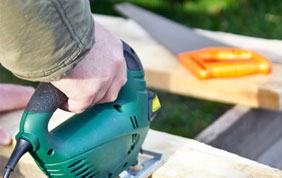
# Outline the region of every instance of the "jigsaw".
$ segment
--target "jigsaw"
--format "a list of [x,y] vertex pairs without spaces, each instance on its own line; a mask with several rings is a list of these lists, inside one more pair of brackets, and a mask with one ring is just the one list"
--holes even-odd
[[[162,164],[164,155],[145,150],[141,148],[149,129],[152,120],[160,110],[160,104],[157,95],[150,91],[146,90],[146,83],[144,79],[144,72],[140,61],[133,49],[123,42],[124,51],[124,55],[127,65],[127,82],[120,92],[117,100],[111,103],[102,104],[91,107],[81,114],[77,114],[68,119],[51,131],[48,130],[48,124],[53,114],[67,99],[65,95],[49,83],[41,83],[37,88],[22,116],[19,132],[16,136],[17,144],[7,164],[4,178],[8,178],[19,160],[25,153],[29,152],[39,167],[45,174],[48,178],[114,178],[119,176],[123,178],[142,177],[147,177]],[[141,169],[134,169],[134,166],[138,164],[138,155],[146,155],[150,158],[141,163]]]

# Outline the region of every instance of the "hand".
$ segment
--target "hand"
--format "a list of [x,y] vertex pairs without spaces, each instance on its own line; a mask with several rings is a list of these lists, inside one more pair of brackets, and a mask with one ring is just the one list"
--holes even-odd
[[127,70],[125,60],[123,54],[123,49],[122,42],[115,36],[109,32],[101,26],[95,22],[95,36],[96,42],[90,51],[84,59],[80,62],[77,65],[72,71],[71,74],[58,81],[51,82],[52,84],[64,93],[65,93],[68,98],[68,100],[62,108],[69,111],[76,113],[80,113],[90,106],[97,104],[115,101],[121,88],[127,81]]
[[[0,84],[0,112],[6,111],[23,108],[26,106],[30,98],[34,91],[35,90],[31,87],[28,87],[10,84]],[[9,145],[11,142],[11,138],[9,134],[1,127],[0,128],[0,146],[5,145]]]

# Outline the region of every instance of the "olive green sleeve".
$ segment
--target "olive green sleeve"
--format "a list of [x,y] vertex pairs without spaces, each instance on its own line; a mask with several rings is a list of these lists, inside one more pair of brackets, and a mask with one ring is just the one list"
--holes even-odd
[[88,0],[1,0],[0,5],[0,63],[6,68],[20,78],[33,81],[42,81],[46,82],[58,80],[69,73],[72,69],[89,51],[92,47],[95,41],[94,34],[94,21],[92,17]]

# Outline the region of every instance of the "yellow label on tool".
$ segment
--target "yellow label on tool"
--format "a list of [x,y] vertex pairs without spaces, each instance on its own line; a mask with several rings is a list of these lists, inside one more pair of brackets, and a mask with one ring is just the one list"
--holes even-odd
[[161,106],[157,95],[152,101],[152,112],[156,112]]

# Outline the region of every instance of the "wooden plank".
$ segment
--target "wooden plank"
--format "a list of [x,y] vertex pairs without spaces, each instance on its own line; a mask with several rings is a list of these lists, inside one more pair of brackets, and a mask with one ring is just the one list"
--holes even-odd
[[251,110],[250,108],[242,106],[236,105],[238,106],[235,106],[229,110],[221,116],[214,122],[208,127],[195,137],[195,139],[201,142],[209,144],[213,141],[217,139],[222,133],[226,132],[248,112]]
[[[224,151],[217,149],[194,140],[168,134],[156,131],[150,130],[147,138],[144,144],[144,148],[155,151],[164,153],[168,161],[158,170],[153,175],[154,178],[173,178],[177,177],[210,178],[234,177],[239,178],[254,177],[258,178],[269,177],[282,177],[282,171],[275,169],[269,167]],[[20,162],[15,171],[10,178],[31,178],[46,177],[41,172],[29,155],[26,155]],[[7,113],[0,115],[0,125],[5,128],[9,128],[9,132],[14,135],[17,130],[22,111],[18,111]],[[5,165],[14,145],[7,147],[0,147],[0,176],[2,176]],[[72,115],[61,111],[57,111],[51,122],[51,129]]]
[[[181,146],[175,150],[175,151],[169,158],[166,164],[156,171],[152,178],[219,178],[246,178],[257,177],[255,178],[281,177],[281,171],[273,169],[270,171],[271,168],[246,159],[222,150],[217,149],[199,142],[192,140],[183,138],[179,138],[179,143],[173,143],[173,145],[180,144],[181,141]],[[153,139],[152,142],[158,140],[162,140],[160,144],[163,146],[170,143],[169,139],[170,140],[174,140],[176,136],[168,135],[170,134],[161,133],[153,131],[148,139]]]
[[[93,16],[96,21],[127,42],[134,48],[142,61],[145,70],[147,83],[149,87],[157,88],[178,94],[186,95],[199,98],[217,101],[228,103],[245,105],[257,108],[264,108],[276,110],[282,110],[282,104],[281,97],[282,89],[282,64],[273,63],[273,71],[271,75],[265,75],[259,74],[255,75],[229,79],[214,79],[202,81],[199,80],[192,75],[182,66],[178,62],[176,57],[164,47],[157,42],[137,24],[134,21],[121,18],[98,15]],[[230,41],[235,41],[233,46],[239,45],[237,40],[236,42],[236,37],[225,33],[214,33],[209,32],[204,35],[209,35],[216,34],[218,39],[219,38],[226,40],[227,36]],[[265,50],[278,54],[271,44],[277,44],[276,42],[261,40],[267,44]],[[247,37],[244,42],[248,44],[257,43],[258,39],[249,38]],[[242,43],[243,39],[242,35],[239,42]],[[203,33],[199,29],[197,33]]]
[[196,141],[197,140],[202,142],[213,146],[239,155],[282,170],[282,158],[276,155],[281,155],[282,153],[281,146],[282,148],[282,132],[281,128],[282,120],[282,112],[272,111],[260,109],[251,109],[247,107],[241,106],[236,106],[227,112],[222,116],[215,122],[196,137]]

